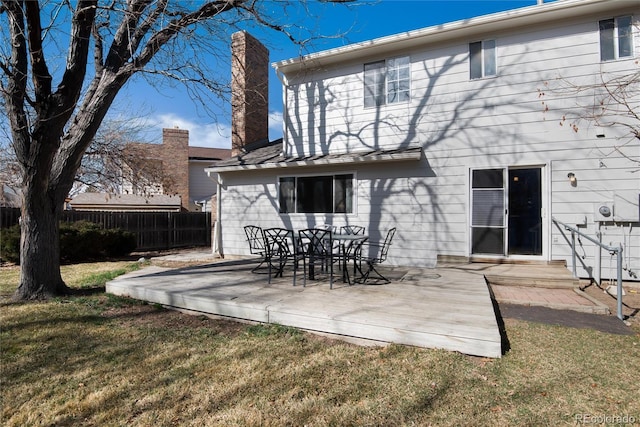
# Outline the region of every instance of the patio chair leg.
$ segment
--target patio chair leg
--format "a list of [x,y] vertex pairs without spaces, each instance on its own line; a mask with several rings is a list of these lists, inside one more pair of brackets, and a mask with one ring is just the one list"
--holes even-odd
[[[379,281],[381,280],[383,283],[378,284],[387,284],[391,281],[381,274],[375,267],[375,263],[367,262],[368,267],[366,272],[357,280],[358,283],[365,284],[369,280],[373,279]],[[373,275],[370,273],[376,273]]]
[[296,280],[298,265],[297,260],[294,260],[294,264],[293,269],[294,267],[293,278],[293,285],[295,288],[296,284]]
[[303,263],[303,287],[306,287],[307,268],[306,260],[305,262],[304,262]]
[[[267,258],[265,257],[258,265],[251,270],[252,273],[260,274],[259,269],[262,268],[263,264],[265,264],[266,261],[267,263]],[[263,274],[265,273],[260,273]]]
[[329,261],[331,263],[330,268],[330,289],[332,289],[333,285],[333,262]]

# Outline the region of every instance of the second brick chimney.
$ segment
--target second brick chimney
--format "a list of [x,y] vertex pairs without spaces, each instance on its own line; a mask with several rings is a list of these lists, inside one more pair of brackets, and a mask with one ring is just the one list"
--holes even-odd
[[176,194],[180,196],[183,210],[189,210],[189,158],[188,153],[189,135],[189,131],[176,128],[171,129],[163,128],[162,164],[163,172],[167,178],[167,182],[163,183],[166,187],[164,190],[165,194],[171,195]]
[[240,154],[245,145],[262,141],[268,141],[268,89],[269,53],[266,47],[255,38],[245,31],[239,31],[232,35],[231,85],[232,95],[231,101],[232,107],[232,156]]

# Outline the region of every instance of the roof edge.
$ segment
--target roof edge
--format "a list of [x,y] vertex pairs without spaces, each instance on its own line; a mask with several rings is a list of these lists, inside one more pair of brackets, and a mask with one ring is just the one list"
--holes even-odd
[[423,155],[422,147],[415,147],[410,149],[365,153],[353,153],[330,158],[322,157],[318,158],[314,157],[295,159],[290,159],[283,161],[268,162],[256,164],[247,164],[223,166],[213,166],[205,168],[205,172],[211,176],[211,174],[230,172],[253,170],[264,170],[284,168],[306,167],[315,166],[326,166],[363,164],[379,162],[420,161]]
[[363,57],[417,47],[427,44],[433,44],[447,40],[464,37],[475,37],[484,33],[501,31],[506,29],[555,21],[633,6],[638,4],[631,0],[557,0],[551,3],[544,3],[451,22],[391,35],[298,57],[271,63],[272,67],[283,74],[335,64],[347,59],[353,60]]

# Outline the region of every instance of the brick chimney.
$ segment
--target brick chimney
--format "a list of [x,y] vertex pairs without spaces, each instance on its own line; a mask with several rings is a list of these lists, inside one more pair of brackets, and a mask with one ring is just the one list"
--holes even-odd
[[268,49],[255,38],[245,31],[239,31],[232,35],[231,85],[232,93],[232,156],[240,154],[245,145],[261,141],[268,141],[268,89],[269,55]]
[[189,159],[188,154],[189,132],[190,131],[176,128],[163,128],[163,135],[162,156],[163,172],[167,180],[164,184],[167,188],[164,189],[165,194],[178,194],[181,198],[182,210],[189,210]]

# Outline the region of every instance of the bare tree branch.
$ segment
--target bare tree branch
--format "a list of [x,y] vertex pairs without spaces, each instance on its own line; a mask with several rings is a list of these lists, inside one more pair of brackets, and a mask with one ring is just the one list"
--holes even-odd
[[622,149],[631,144],[632,141],[640,139],[640,68],[630,72],[618,73],[601,73],[599,82],[584,84],[579,84],[565,78],[559,78],[554,82],[545,84],[546,90],[539,92],[539,98],[543,99],[544,112],[549,111],[549,105],[553,103],[548,95],[568,95],[584,101],[577,105],[576,109],[563,115],[560,123],[561,127],[566,125],[575,132],[581,132],[581,121],[603,128],[611,128],[624,129],[625,133],[617,138],[618,143],[613,146],[611,152],[603,152],[604,157],[617,153],[636,165],[640,165],[640,157],[627,154]]

